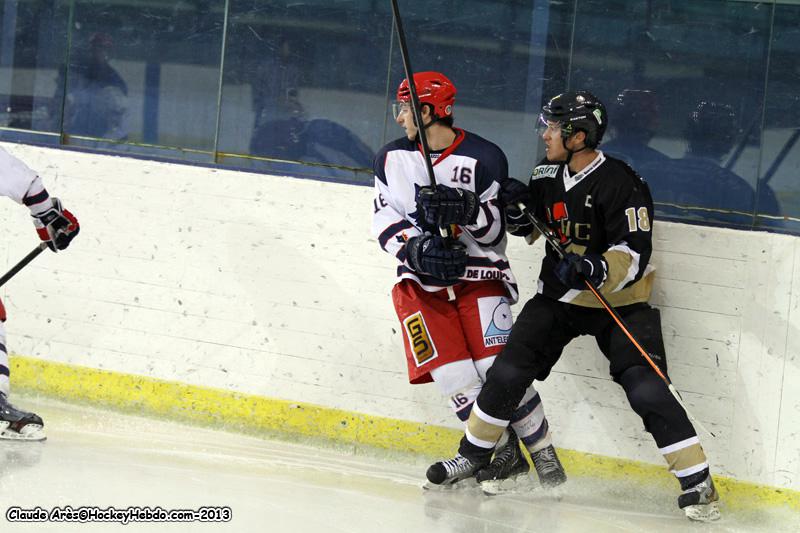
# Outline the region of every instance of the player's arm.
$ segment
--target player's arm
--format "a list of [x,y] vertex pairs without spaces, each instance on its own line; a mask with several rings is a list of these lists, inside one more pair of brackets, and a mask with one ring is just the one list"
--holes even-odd
[[459,225],[480,244],[491,247],[500,243],[504,237],[505,223],[502,207],[498,198],[500,187],[499,181],[508,176],[508,167],[506,157],[499,148],[494,147],[486,152],[476,164],[474,170],[461,168],[464,182],[474,184],[474,191],[469,188],[450,187],[440,184],[433,187],[423,187],[418,194],[418,204],[426,222],[435,226],[454,224]]
[[402,263],[406,263],[405,250],[406,240],[419,235],[423,232],[408,220],[392,205],[394,201],[390,190],[382,180],[376,175],[375,181],[373,205],[372,233],[383,250],[394,256]]
[[606,233],[610,246],[602,255],[607,265],[607,278],[602,289],[603,293],[612,293],[623,289],[643,276],[649,263],[652,252],[652,235],[653,203],[647,186],[637,178],[628,180],[601,204],[606,222]]
[[499,199],[500,185],[498,181],[491,180],[489,186],[482,190],[478,198],[477,213],[472,224],[466,225],[462,227],[479,243],[486,246],[495,246],[501,242],[504,237],[506,226],[503,210]]
[[6,196],[18,203],[27,206],[33,218],[33,223],[40,238],[54,251],[62,250],[68,247],[70,242],[79,233],[79,225],[77,219],[68,211],[63,208],[59,200],[50,196],[41,179],[34,171],[17,158],[0,149],[0,195]]

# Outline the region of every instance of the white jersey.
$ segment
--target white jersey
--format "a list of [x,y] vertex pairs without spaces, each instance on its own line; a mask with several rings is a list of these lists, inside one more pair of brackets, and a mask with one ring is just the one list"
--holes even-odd
[[[0,195],[8,197],[18,203],[31,207],[42,202],[47,199],[46,192],[37,174],[21,161],[0,147]],[[44,198],[38,198],[44,193]]]
[[[469,256],[466,272],[459,281],[499,280],[504,282],[513,303],[518,299],[518,288],[506,255],[505,219],[497,197],[500,189],[499,181],[508,176],[508,162],[502,150],[494,144],[472,133],[455,128],[457,135],[453,144],[443,151],[430,153],[437,184],[468,190],[476,193],[480,200],[480,210],[475,224],[454,227],[453,235],[466,245]],[[404,137],[388,144],[377,153],[374,164],[375,184],[374,210],[372,230],[382,249],[396,257],[399,263],[397,270],[398,282],[403,279],[412,279],[428,292],[441,290],[453,284],[413,270],[405,257],[405,243],[409,238],[420,235],[424,232],[438,233],[438,229],[429,227],[417,211],[416,196],[421,187],[430,185],[425,163],[418,144]]]

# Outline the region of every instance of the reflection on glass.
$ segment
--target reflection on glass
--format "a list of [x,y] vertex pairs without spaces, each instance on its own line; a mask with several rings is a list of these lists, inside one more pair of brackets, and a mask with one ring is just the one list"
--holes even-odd
[[[376,125],[374,117],[381,117],[385,109],[385,75],[375,75],[387,61],[391,18],[378,20],[363,1],[355,5],[325,4],[313,6],[303,3],[256,0],[252,2],[232,4],[227,37],[222,99],[221,125],[218,150],[227,156],[245,154],[277,160],[327,164],[338,167],[371,168],[375,148],[380,147],[382,122]],[[325,168],[319,167],[321,176],[327,174]]]
[[[512,176],[525,176],[542,154],[534,132],[543,97],[581,86],[608,103],[612,127],[601,150],[630,162],[653,186],[657,214],[676,220],[800,231],[800,5],[784,2],[771,3],[728,0],[582,0],[552,1],[464,0],[456,3],[406,0],[401,7],[415,70],[446,70],[459,89],[458,123],[495,140],[507,152]],[[395,135],[389,107],[393,89],[405,76],[393,30],[390,3],[361,0],[342,2],[277,0],[149,2],[141,0],[9,0],[0,4],[0,138],[29,138],[37,132],[63,132],[69,143],[91,146],[112,140],[105,149],[155,152],[171,146],[177,159],[212,161],[271,172],[305,172],[320,177],[370,183],[369,169],[373,152]],[[691,128],[718,122],[699,139]],[[702,117],[714,106],[723,112],[715,118]],[[703,193],[693,190],[704,171]],[[287,162],[312,163],[305,170]],[[697,124],[686,124],[694,112]]]
[[[128,87],[119,72],[110,64],[109,59],[114,47],[113,38],[106,32],[93,32],[88,39],[88,43],[77,44],[73,58],[70,65],[65,106],[64,129],[73,135],[87,136],[115,140],[126,140],[129,132]],[[59,80],[58,87],[62,86],[63,81]]]
[[[759,213],[765,214],[756,221],[761,226],[781,229],[787,231],[800,232],[800,138],[800,5],[782,3],[775,6],[774,25],[766,99],[765,124],[763,135],[761,171],[758,184],[759,200]],[[764,191],[774,191],[781,209],[774,213],[762,206]],[[783,215],[775,218],[769,215]]]
[[669,160],[667,156],[648,145],[658,131],[660,110],[656,93],[650,90],[634,89],[625,89],[618,94],[609,114],[614,118],[611,124],[612,139],[602,144],[602,151],[623,160],[635,169],[639,169],[646,165],[660,166]]
[[[75,3],[67,72],[62,74],[66,80],[66,95],[64,101],[64,130],[69,136],[186,148],[211,152],[213,148],[217,118],[216,108],[221,60],[224,0],[169,3],[135,1],[125,2],[79,0]],[[70,142],[92,145],[85,139],[71,138]],[[126,150],[121,144],[117,149]]]
[[[681,158],[645,167],[654,196],[663,203],[671,205],[663,207],[666,212],[674,212],[675,206],[699,207],[698,213],[705,219],[711,221],[745,224],[751,223],[755,199],[755,189],[745,180],[733,171],[735,160],[729,157],[739,137],[737,117],[732,106],[721,102],[700,101],[687,118],[685,134],[687,149],[685,155]],[[775,210],[779,207],[771,194],[769,208]]]
[[299,68],[292,60],[295,56],[290,39],[281,38],[278,44],[277,53],[258,63],[257,78],[253,92],[255,123],[249,147],[249,154],[306,162],[321,162],[345,166],[368,167],[372,162],[374,152],[346,127],[324,118],[310,118],[300,99],[299,79]]
[[[698,0],[680,0],[672,2],[638,2],[630,0],[582,0],[577,3],[570,83],[593,91],[602,99],[610,100],[617,95],[623,96],[623,101],[609,111],[612,124],[617,120],[616,112],[625,120],[629,118],[626,89],[650,91],[638,94],[637,131],[631,134],[615,128],[615,138],[600,149],[630,152],[628,157],[645,161],[637,170],[651,183],[657,214],[677,219],[751,226],[756,205],[754,194],[759,162],[759,137],[763,104],[771,8],[765,5],[746,2]],[[732,111],[727,121],[717,116],[717,124],[706,129],[699,140],[692,132],[715,121],[708,110],[698,112],[699,102],[727,105]],[[700,118],[692,124],[686,124],[693,112]],[[701,170],[711,174],[700,179]],[[639,135],[638,144],[629,137]],[[736,213],[718,213],[710,209]]]
[[7,0],[0,4],[0,127],[51,132],[58,132],[61,128],[61,101],[51,101],[58,70],[63,67],[69,5],[67,0],[33,0],[25,2]]

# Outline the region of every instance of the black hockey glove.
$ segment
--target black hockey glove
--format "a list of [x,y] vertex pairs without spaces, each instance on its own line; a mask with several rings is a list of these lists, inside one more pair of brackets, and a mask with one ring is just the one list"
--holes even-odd
[[56,252],[67,248],[72,240],[79,232],[79,223],[75,216],[67,210],[63,209],[61,202],[58,198],[52,198],[52,207],[43,212],[33,216],[33,221],[38,234],[41,240],[45,242],[52,251]]
[[569,253],[555,266],[555,273],[558,278],[563,284],[572,289],[582,290],[587,288],[584,279],[589,279],[598,289],[603,285],[607,277],[608,265],[605,259],[602,255],[594,254],[588,254],[583,256],[573,253]]
[[517,236],[525,237],[534,232],[534,226],[526,215],[520,210],[512,205],[508,205],[505,209],[506,230],[511,234]]
[[418,208],[423,215],[425,222],[434,226],[451,224],[464,225],[474,224],[477,218],[480,206],[479,197],[474,193],[464,189],[448,187],[440,184],[435,187],[422,187],[419,191],[417,197]]
[[507,231],[513,235],[525,237],[534,231],[534,227],[526,215],[519,209],[518,204],[521,203],[526,206],[531,203],[530,190],[528,186],[518,180],[511,178],[505,178],[499,181],[501,187],[498,196],[499,201],[505,209],[505,218]]
[[428,274],[436,278],[446,281],[455,281],[465,274],[468,257],[466,245],[459,241],[449,238],[444,238],[438,235],[425,234],[417,237],[413,237],[408,240],[406,246],[406,255],[409,263],[416,272]]
[[527,206],[533,202],[530,193],[530,188],[522,182],[513,178],[505,178],[500,180],[500,189],[498,197],[503,206],[513,206],[517,209],[517,204],[521,203]]

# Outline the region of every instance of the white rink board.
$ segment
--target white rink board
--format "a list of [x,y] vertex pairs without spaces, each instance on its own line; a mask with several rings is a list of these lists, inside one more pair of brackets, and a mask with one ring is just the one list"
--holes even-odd
[[[396,266],[370,236],[372,188],[129,159],[2,143],[41,174],[52,194],[60,196],[81,221],[81,234],[67,253],[42,255],[0,291],[9,313],[8,345],[11,352],[61,362],[310,403],[364,413],[452,427],[460,426],[432,385],[408,386],[400,334],[389,296]],[[692,410],[718,437],[701,436],[715,472],[744,480],[800,490],[800,393],[794,386],[800,377],[800,286],[800,238],[658,222],[654,230],[658,275],[653,302],[661,309],[673,380]],[[659,464],[663,461],[637,416],[627,408],[623,393],[607,376],[608,366],[591,341],[582,339],[569,347],[548,382],[539,384],[558,446]],[[0,216],[7,231],[0,248],[4,271],[34,247],[37,240],[25,209],[7,200]],[[533,294],[543,245],[528,246],[514,238],[508,247],[525,299]]]

